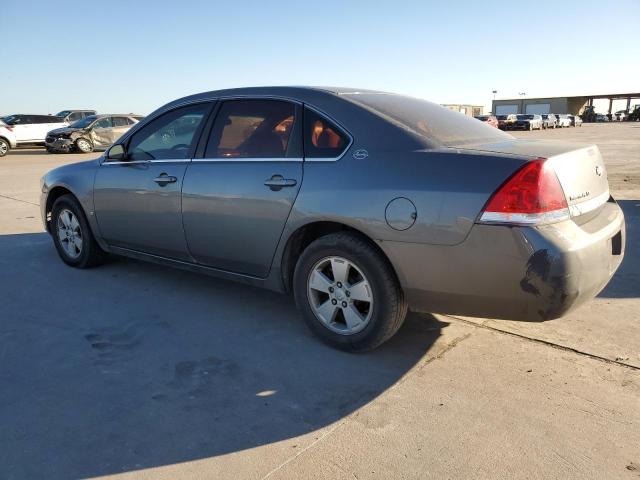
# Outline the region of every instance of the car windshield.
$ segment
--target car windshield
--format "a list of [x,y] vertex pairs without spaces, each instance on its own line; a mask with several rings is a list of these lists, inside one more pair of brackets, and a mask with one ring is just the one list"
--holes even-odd
[[517,115],[517,119],[520,120],[530,120],[534,118],[534,115]]
[[17,115],[10,115],[5,117],[4,117],[1,119],[5,124],[10,125],[14,125],[15,121],[18,119]]
[[487,116],[476,116],[478,117],[474,117],[479,120],[484,121],[488,120],[490,118]]
[[85,128],[91,125],[97,118],[96,116],[89,116],[82,119],[81,119],[71,124],[70,127],[75,128]]
[[69,110],[65,110],[60,112],[59,112],[54,116],[61,117],[65,117],[71,113],[73,112]]
[[358,93],[354,94],[342,94],[345,98],[381,116],[414,134],[436,144],[446,146],[495,141],[502,141],[513,137],[483,122],[478,122],[472,117],[448,109],[428,101],[396,94],[378,93]]

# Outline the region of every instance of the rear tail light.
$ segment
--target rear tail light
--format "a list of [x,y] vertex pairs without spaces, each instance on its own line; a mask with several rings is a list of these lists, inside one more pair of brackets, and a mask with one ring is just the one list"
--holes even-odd
[[536,159],[526,164],[502,185],[493,195],[488,202],[480,218],[479,222],[486,223],[533,225],[556,222],[570,218],[568,206],[563,190],[553,168],[543,159]]

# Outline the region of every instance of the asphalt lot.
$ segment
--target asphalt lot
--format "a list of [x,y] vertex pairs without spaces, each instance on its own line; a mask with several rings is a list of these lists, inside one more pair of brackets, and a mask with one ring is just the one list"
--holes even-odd
[[53,167],[98,155],[50,155],[41,150],[18,150],[0,159],[0,456],[0,479],[60,479],[114,475],[120,478],[296,478],[513,478],[614,479],[640,478],[640,157],[640,124],[585,125],[581,128],[514,134],[519,137],[559,139],[598,143],[605,157],[613,195],[620,199],[627,218],[627,253],[622,267],[600,297],[565,318],[540,324],[412,314],[397,336],[377,351],[362,355],[345,354],[324,346],[308,332],[290,298],[245,286],[126,259],[114,259],[101,268],[82,271],[63,266],[41,224],[38,205],[40,176]]

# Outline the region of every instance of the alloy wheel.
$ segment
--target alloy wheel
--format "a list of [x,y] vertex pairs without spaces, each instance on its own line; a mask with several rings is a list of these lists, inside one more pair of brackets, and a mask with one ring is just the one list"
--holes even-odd
[[362,331],[371,320],[373,309],[373,293],[369,282],[360,268],[351,261],[341,257],[325,257],[316,263],[310,272],[307,283],[309,303],[316,318],[332,331],[344,335],[351,335]]
[[78,148],[84,153],[89,153],[91,150],[91,145],[87,140],[83,139],[78,139],[77,144]]
[[59,241],[65,252],[71,259],[77,259],[82,252],[83,242],[81,227],[75,214],[67,209],[63,209],[60,213],[57,220],[57,233]]

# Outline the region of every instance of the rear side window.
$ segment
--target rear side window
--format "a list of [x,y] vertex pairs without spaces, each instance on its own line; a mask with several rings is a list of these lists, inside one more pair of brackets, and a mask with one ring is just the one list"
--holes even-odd
[[60,117],[54,116],[50,116],[40,115],[42,116],[37,116],[37,120],[36,123],[46,124],[47,123],[60,123],[64,122],[64,119]]
[[119,127],[128,126],[129,124],[128,119],[125,117],[113,117],[113,126],[115,127]]
[[430,144],[434,146],[453,146],[474,143],[501,141],[514,138],[509,135],[482,122],[478,122],[471,117],[450,110],[428,101],[394,94],[378,93],[360,93],[356,94],[342,94],[343,97],[377,114],[416,135],[423,138]]
[[273,100],[232,100],[224,102],[221,106],[212,129],[205,155],[208,158],[284,158],[293,153],[296,148],[290,148],[295,122],[295,105],[289,102]]
[[342,154],[349,144],[349,138],[346,133],[331,121],[311,109],[305,108],[304,115],[304,150],[306,158],[337,158]]
[[202,103],[178,108],[158,117],[136,132],[129,141],[128,150],[129,160],[135,160],[184,159],[188,158],[191,148],[203,119],[209,108],[209,103]]

